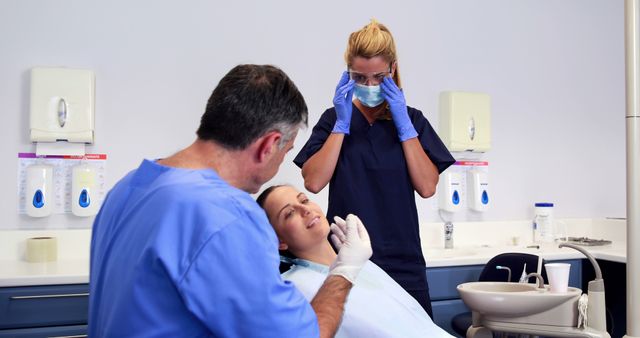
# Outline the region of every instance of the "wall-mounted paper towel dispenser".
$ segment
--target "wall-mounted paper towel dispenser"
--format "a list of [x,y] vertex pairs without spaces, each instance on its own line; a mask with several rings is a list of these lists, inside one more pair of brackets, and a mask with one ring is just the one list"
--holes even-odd
[[491,146],[490,107],[490,96],[482,93],[478,93],[448,91],[440,93],[439,122],[439,128],[438,133],[444,143],[450,151],[461,151],[484,152],[488,151]]
[[94,117],[95,77],[93,72],[89,70],[58,68],[32,68],[31,73],[30,124],[30,137],[32,142],[51,142],[62,141],[93,144],[94,136]]

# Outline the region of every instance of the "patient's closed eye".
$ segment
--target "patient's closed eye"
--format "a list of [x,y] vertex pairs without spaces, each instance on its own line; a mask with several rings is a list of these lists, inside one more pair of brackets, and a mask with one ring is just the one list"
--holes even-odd
[[294,208],[290,207],[289,208],[288,207],[286,211],[285,209],[285,214],[284,218],[287,219],[293,215],[296,211]]

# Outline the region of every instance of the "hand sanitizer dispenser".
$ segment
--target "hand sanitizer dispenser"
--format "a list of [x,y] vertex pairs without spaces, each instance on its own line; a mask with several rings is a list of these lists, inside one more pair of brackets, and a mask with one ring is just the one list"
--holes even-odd
[[461,177],[460,173],[452,172],[444,172],[441,176],[438,187],[439,203],[440,209],[450,212],[455,212],[460,210],[461,206]]
[[96,215],[98,208],[94,196],[96,193],[96,173],[95,168],[87,164],[80,164],[72,168],[72,185],[71,208],[74,215],[83,217]]
[[469,199],[469,208],[473,210],[481,212],[487,210],[490,200],[488,178],[487,173],[476,169],[467,171],[467,191]]
[[30,137],[32,142],[50,142],[63,141],[92,144],[94,139],[94,112],[95,80],[93,71],[86,70],[59,68],[33,68],[31,72],[30,125]]
[[53,167],[46,165],[32,165],[26,168],[26,190],[25,207],[27,215],[33,217],[45,217],[50,215],[54,205],[53,178]]

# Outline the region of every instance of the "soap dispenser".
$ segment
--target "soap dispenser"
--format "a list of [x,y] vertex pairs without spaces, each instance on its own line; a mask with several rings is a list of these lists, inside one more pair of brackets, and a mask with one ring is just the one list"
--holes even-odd
[[96,173],[95,168],[88,164],[80,164],[72,168],[72,185],[71,208],[74,215],[83,217],[96,215],[98,209],[95,198],[96,190]]
[[467,174],[467,187],[469,198],[469,205],[470,209],[480,212],[487,210],[490,202],[489,188],[488,177],[487,173],[476,169],[472,170],[469,170]]
[[27,215],[33,217],[45,217],[51,214],[54,204],[53,179],[53,167],[49,165],[39,164],[27,167],[26,172],[26,176],[25,207]]
[[461,177],[460,173],[446,171],[442,174],[438,185],[439,205],[440,209],[450,212],[456,212],[460,210],[462,204],[461,187]]

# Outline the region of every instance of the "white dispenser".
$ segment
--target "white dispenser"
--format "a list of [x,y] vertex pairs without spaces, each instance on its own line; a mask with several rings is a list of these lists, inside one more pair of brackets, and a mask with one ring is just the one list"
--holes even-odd
[[460,210],[462,202],[461,197],[461,177],[460,173],[452,172],[444,172],[441,176],[438,186],[439,204],[440,209],[450,212],[455,212]]
[[447,91],[440,94],[439,103],[439,118],[440,124],[438,133],[444,143],[450,151],[460,151],[485,152],[489,150],[491,146],[490,105],[490,95],[479,93]]
[[81,164],[74,167],[72,171],[72,185],[71,208],[74,215],[83,217],[96,215],[98,208],[94,196],[96,193],[96,173],[95,168],[87,164]]
[[535,203],[534,230],[534,241],[542,243],[553,243],[555,239],[554,228],[553,212],[554,204],[552,203]]
[[488,173],[475,169],[467,171],[467,190],[469,206],[470,209],[481,212],[487,210],[490,200],[488,178]]
[[53,168],[48,165],[31,165],[26,170],[26,190],[25,207],[27,215],[33,217],[45,217],[50,215],[54,205],[53,178]]
[[94,115],[95,77],[92,71],[86,70],[59,68],[33,68],[31,72],[30,125],[30,137],[32,142],[50,142],[63,141],[93,144],[94,134]]

